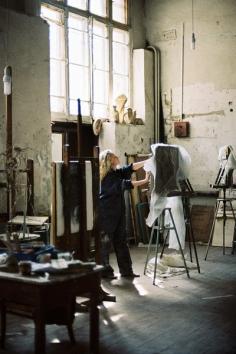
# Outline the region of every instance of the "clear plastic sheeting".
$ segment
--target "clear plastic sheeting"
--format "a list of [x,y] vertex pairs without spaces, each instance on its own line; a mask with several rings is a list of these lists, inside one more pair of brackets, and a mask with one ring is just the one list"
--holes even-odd
[[[160,278],[166,278],[181,274],[186,272],[186,271],[182,257],[182,255],[178,254],[164,254],[161,259],[158,256],[157,262],[156,275]],[[153,277],[154,273],[155,263],[155,257],[154,257],[149,260],[147,267],[147,275],[151,277]],[[196,264],[186,260],[187,265],[188,269],[197,269],[197,265]]]
[[[168,197],[167,200],[166,207],[171,209],[173,217],[178,234],[182,249],[184,249],[185,245],[185,232],[186,230],[184,216],[183,206],[181,197],[177,196],[178,197]],[[172,249],[178,250],[179,246],[176,235],[174,230],[170,230],[169,235],[169,248]],[[165,224],[167,225],[171,224],[171,220],[169,214],[168,212],[165,218]]]
[[[152,156],[144,165],[144,169],[149,172],[151,172],[154,178],[154,185],[151,193],[150,208],[149,214],[146,220],[146,224],[150,227],[152,227],[155,221],[160,215],[164,208],[169,207],[171,208],[176,227],[182,247],[184,248],[185,238],[185,226],[183,209],[181,197],[167,197],[169,193],[180,189],[179,182],[188,178],[191,162],[190,154],[182,147],[177,145],[157,144],[151,144]],[[172,229],[169,236],[169,248],[179,249],[179,247],[175,233]],[[169,223],[168,219],[165,223]]]

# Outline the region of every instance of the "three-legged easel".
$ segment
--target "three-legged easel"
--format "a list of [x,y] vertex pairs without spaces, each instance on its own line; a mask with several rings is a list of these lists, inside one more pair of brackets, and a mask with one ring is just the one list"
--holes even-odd
[[[154,266],[153,285],[155,285],[155,282],[157,270],[158,251],[159,245],[159,241],[160,233],[163,233],[164,237],[164,242],[162,248],[161,255],[160,253],[160,258],[162,258],[168,235],[170,230],[174,230],[182,257],[188,278],[190,278],[189,273],[189,272],[180,241],[172,213],[171,208],[164,208],[161,213],[159,217],[157,218],[152,227],[149,243],[144,270],[144,275],[146,275],[147,266],[149,259],[152,247],[154,246],[155,247],[155,259]],[[166,225],[165,220],[165,218],[167,215],[168,212],[171,221],[171,225]],[[156,233],[156,237],[155,244],[153,245],[154,238],[155,236],[155,231]]]
[[[174,220],[171,210],[171,208],[165,208],[155,222],[152,228],[149,242],[146,260],[144,270],[144,275],[145,275],[153,241],[154,241],[154,236],[155,230],[157,234],[156,236],[155,247],[155,258],[154,273],[153,284],[155,283],[157,263],[157,259],[159,240],[159,236],[162,231],[164,240],[161,253],[159,258],[162,258],[168,235],[170,230],[174,230],[183,260],[187,275],[189,278],[189,271],[185,259],[182,247],[180,242],[179,237]],[[188,179],[180,181],[180,191],[175,191],[171,192],[168,196],[181,196],[183,205],[184,217],[186,228],[186,233],[189,238],[189,243],[190,259],[193,263],[192,250],[192,244],[194,252],[198,271],[200,274],[200,267],[199,263],[194,235],[191,222],[190,207],[190,198],[194,196],[194,191]],[[168,210],[171,221],[171,226],[165,226],[165,217]]]
[[[226,191],[227,187],[226,186],[222,186],[223,196],[222,198],[217,198],[216,206],[215,211],[214,218],[209,238],[205,257],[205,261],[207,258],[208,252],[213,239],[214,232],[216,220],[217,219],[218,211],[221,205],[223,205],[223,253],[225,256],[225,229],[227,217],[226,210],[226,206],[228,203],[229,209],[229,210],[232,214],[234,221],[234,232],[232,244],[232,254],[234,254],[234,251],[236,243],[236,220],[235,213],[233,208],[231,199],[230,198],[226,198]],[[219,188],[219,186],[215,185],[212,187]]]

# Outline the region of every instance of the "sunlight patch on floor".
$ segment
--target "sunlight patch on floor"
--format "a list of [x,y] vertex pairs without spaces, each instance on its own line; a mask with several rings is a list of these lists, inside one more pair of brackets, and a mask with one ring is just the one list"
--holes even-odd
[[125,316],[124,312],[123,314],[118,314],[110,317],[110,319],[112,322],[116,322],[120,320],[121,318]]
[[142,285],[135,281],[134,280],[133,284],[138,292],[140,296],[144,296],[148,294],[148,292]]
[[[113,306],[117,303],[113,302],[104,301],[103,303],[103,307],[105,307],[107,309],[113,307],[115,307]],[[99,308],[101,308],[100,305]]]

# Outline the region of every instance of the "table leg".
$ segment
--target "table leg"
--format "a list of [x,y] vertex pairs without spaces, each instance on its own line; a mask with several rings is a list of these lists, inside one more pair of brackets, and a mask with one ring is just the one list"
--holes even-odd
[[40,311],[38,311],[39,313],[36,314],[35,323],[35,354],[45,354],[46,351],[45,350],[46,345],[45,344],[46,339],[45,332],[45,322],[42,317],[42,314],[40,315]]
[[4,303],[5,302],[1,302],[0,304],[1,318],[1,331],[0,346],[3,350],[5,346],[6,327],[6,307]]
[[92,295],[91,293],[90,304],[90,354],[98,354],[99,352],[99,318],[98,299],[98,295],[97,293],[93,293]]

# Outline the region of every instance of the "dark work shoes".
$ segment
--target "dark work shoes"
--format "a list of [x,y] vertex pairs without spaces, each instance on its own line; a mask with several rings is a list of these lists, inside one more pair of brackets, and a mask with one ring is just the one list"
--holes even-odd
[[139,274],[136,274],[132,272],[129,273],[121,274],[121,277],[129,278],[132,279],[137,277],[141,277],[140,276]]
[[103,275],[102,273],[102,277],[103,279],[112,280],[117,279],[117,276],[115,274],[109,273],[111,274],[107,273],[107,275],[105,272]]
[[102,278],[105,279],[110,280],[117,279],[117,277],[114,273],[114,269],[109,265],[111,264],[107,264],[103,266],[105,267],[104,268],[102,272]]

